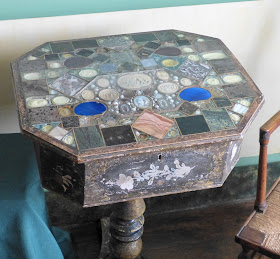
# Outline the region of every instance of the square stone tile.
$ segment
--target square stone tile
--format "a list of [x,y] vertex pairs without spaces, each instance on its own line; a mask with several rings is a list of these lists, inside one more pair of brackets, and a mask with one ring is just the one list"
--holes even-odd
[[44,96],[49,94],[48,87],[46,80],[33,80],[29,81],[24,81],[22,82],[23,90],[25,97],[38,96]]
[[70,52],[74,50],[73,46],[71,42],[58,42],[54,43],[50,43],[51,48],[54,54],[57,53],[59,53]]
[[58,54],[47,54],[46,56],[45,54],[45,59],[46,61],[59,60],[60,59]]
[[144,111],[132,125],[132,127],[143,132],[160,139],[163,139],[166,134],[171,127],[174,123],[174,121],[158,114],[154,113],[150,111]]
[[256,96],[256,92],[246,83],[241,83],[237,84],[233,84],[224,86],[223,87],[227,95],[230,99],[242,98],[247,97],[254,97]]
[[203,110],[203,113],[207,122],[209,126],[212,131],[221,130],[231,129],[235,128],[235,126],[225,108],[217,108],[219,109]]
[[179,111],[180,111],[188,115],[192,115],[193,113],[199,109],[200,108],[196,106],[189,102],[185,102],[180,106]]
[[68,128],[79,127],[79,120],[78,116],[70,116],[68,117],[63,117],[61,118],[62,124],[64,128]]
[[93,148],[100,147],[104,146],[104,142],[99,128],[96,124],[96,126],[88,127],[75,128],[74,131],[77,143],[78,149],[80,150],[84,150]]
[[142,34],[131,35],[131,37],[132,37],[134,41],[139,42],[143,42],[157,40],[157,39],[153,33],[140,33]]
[[84,39],[86,40],[82,40],[72,41],[72,43],[75,49],[83,48],[87,48],[98,47],[98,45],[96,41],[97,40],[89,39]]
[[19,62],[19,68],[21,72],[30,71],[38,71],[43,70],[47,68],[46,62],[45,61],[40,59],[41,60],[33,60],[31,61],[27,60],[23,60]]
[[140,61],[144,68],[145,67],[154,67],[158,65],[156,61],[152,58],[147,58],[149,59],[144,59],[140,60]]
[[233,72],[237,72],[239,71],[235,64],[231,59],[227,58],[226,59],[214,60],[209,61],[212,66],[216,71],[219,74]]
[[73,96],[87,84],[88,82],[84,80],[77,77],[73,76],[69,74],[66,74],[64,75],[53,82],[49,87],[64,94],[69,96]]
[[194,41],[193,44],[198,52],[204,52],[218,50],[222,50],[223,48],[223,46],[221,42],[216,40],[209,40],[211,41],[200,42]]
[[39,108],[27,109],[27,114],[29,122],[30,125],[35,124],[45,123],[54,122],[59,122],[60,120],[58,111],[57,107],[41,107]]
[[86,57],[90,56],[93,52],[94,53],[93,51],[85,49],[81,49],[81,50],[77,52],[78,55]]
[[183,40],[178,40],[177,42],[179,46],[186,46],[191,45],[190,41],[185,39]]
[[179,67],[178,72],[179,72],[184,75],[191,78],[199,80],[204,80],[205,78],[211,70],[211,69],[208,65],[201,63],[195,62],[188,60],[187,60],[183,62],[183,64]]
[[112,127],[108,128],[104,128],[101,130],[106,144],[108,146],[124,144],[133,143],[131,142],[136,142],[134,135],[130,126],[131,125],[127,125],[123,126]]
[[192,116],[176,118],[176,121],[180,130],[182,134],[183,135],[196,134],[205,132],[209,132],[210,130],[203,116],[202,115],[198,115],[196,116]]
[[226,97],[216,97],[218,98],[213,98],[214,101],[217,107],[227,107],[232,106],[232,104],[228,98]]

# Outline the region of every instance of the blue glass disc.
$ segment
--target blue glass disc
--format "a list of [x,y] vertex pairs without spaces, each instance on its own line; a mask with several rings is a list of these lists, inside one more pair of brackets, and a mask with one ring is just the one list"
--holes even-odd
[[75,114],[79,115],[90,116],[97,115],[101,114],[107,110],[106,106],[102,103],[94,102],[85,102],[76,106],[74,110]]
[[186,101],[190,101],[189,102],[193,101],[197,101],[206,100],[210,98],[211,97],[211,93],[205,89],[197,87],[192,87],[194,88],[188,88],[183,90],[180,94],[180,98]]

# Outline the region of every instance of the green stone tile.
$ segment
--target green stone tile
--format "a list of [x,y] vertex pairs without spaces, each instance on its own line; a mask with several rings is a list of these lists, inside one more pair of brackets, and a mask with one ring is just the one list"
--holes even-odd
[[72,43],[70,42],[57,42],[55,43],[50,43],[52,51],[54,52],[52,53],[59,53],[70,52],[74,50],[73,47]]
[[198,133],[209,132],[210,130],[203,116],[201,115],[196,115],[198,116],[193,116],[176,118],[176,121],[182,134],[183,135],[196,134]]
[[220,130],[231,129],[235,128],[235,126],[232,121],[229,115],[226,110],[227,109],[222,108],[218,108],[218,109],[207,110],[203,110],[203,113],[207,122],[209,126],[212,131]]
[[162,42],[164,42],[177,41],[178,39],[178,38],[173,32],[169,31],[158,31],[160,32],[155,32],[156,37]]
[[96,41],[97,40],[89,39],[84,39],[86,40],[82,40],[72,41],[72,43],[75,49],[84,48],[88,48],[97,47],[98,45]]
[[232,106],[232,104],[228,98],[226,97],[220,97],[216,98],[213,98],[214,101],[218,108],[219,107],[227,107]]
[[98,126],[93,126],[91,127],[87,127],[75,128],[74,130],[79,150],[84,150],[93,148],[100,147],[104,146],[104,142],[101,135],[100,130]]
[[145,42],[157,40],[157,39],[153,33],[140,33],[142,34],[137,34],[130,36],[132,37],[134,41],[139,42]]

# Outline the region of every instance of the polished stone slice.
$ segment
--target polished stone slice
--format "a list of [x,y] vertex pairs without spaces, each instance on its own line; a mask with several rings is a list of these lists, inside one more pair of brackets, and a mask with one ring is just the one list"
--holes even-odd
[[134,135],[130,126],[131,125],[127,125],[125,126],[121,126],[106,128],[104,128],[101,130],[106,144],[108,146],[124,144],[133,143],[131,142],[136,142]]
[[144,59],[140,60],[141,63],[143,67],[149,68],[150,67],[156,67],[158,65],[154,59],[152,58],[147,58],[149,59]]
[[157,38],[162,42],[168,42],[177,41],[178,39],[178,38],[173,32],[169,31],[159,31],[154,33]]
[[230,99],[242,98],[247,97],[253,97],[257,96],[256,92],[251,88],[250,87],[247,83],[238,83],[240,84],[235,84],[223,86],[223,88],[225,91],[227,95]]
[[68,96],[72,96],[74,95],[84,87],[87,83],[88,82],[84,80],[73,76],[69,74],[65,74],[65,75],[59,78],[53,82],[50,86],[51,88],[64,94]]
[[79,51],[75,54],[82,56],[87,57],[91,55],[93,53],[95,53],[93,51],[85,49],[83,49]]
[[163,138],[174,123],[174,121],[169,119],[165,117],[152,112],[147,110],[143,112],[133,124],[133,128],[137,129],[157,138],[161,139]]
[[69,132],[69,131],[65,129],[58,126],[57,126],[51,130],[48,134],[50,136],[55,138],[59,140],[62,140],[64,136],[68,134]]
[[138,70],[136,69],[140,67],[139,66],[135,64],[127,62],[126,62],[122,64],[118,67],[118,70],[123,73],[126,72],[133,72]]
[[57,54],[47,54],[46,56],[45,54],[45,59],[46,61],[59,60],[59,55]]
[[186,40],[178,40],[177,42],[179,46],[186,46],[191,45],[190,41],[185,39]]
[[191,102],[192,101],[200,101],[209,99],[211,97],[211,93],[207,90],[203,88],[195,87],[191,87],[193,88],[187,88],[181,91],[180,94],[180,98],[183,100]]
[[161,44],[156,42],[149,42],[143,46],[150,49],[158,49],[156,48],[160,47]]
[[86,40],[82,40],[72,41],[72,43],[74,47],[74,49],[84,48],[88,48],[97,47],[98,45],[96,41],[97,40],[89,39],[84,39]]
[[84,57],[82,57],[74,56],[69,58],[64,61],[64,64],[66,67],[75,69],[82,68],[86,67],[93,63],[92,59]]
[[21,72],[32,71],[38,71],[43,70],[47,68],[46,62],[43,60],[33,60],[31,61],[27,60],[23,60],[19,62],[19,68]]
[[71,42],[57,42],[53,43],[50,43],[51,48],[54,54],[57,53],[61,53],[70,52],[74,50],[73,46]]
[[60,121],[58,110],[56,107],[43,107],[39,108],[27,109],[27,114],[28,120],[30,125],[35,124],[45,123],[56,122]]
[[95,102],[85,102],[77,105],[74,110],[75,114],[80,115],[86,116],[90,116],[99,115],[103,113],[107,110],[107,108],[103,103]]
[[219,97],[217,98],[213,98],[214,101],[217,107],[227,107],[232,106],[232,104],[228,98],[226,97]]
[[23,90],[25,97],[38,96],[44,96],[49,94],[48,88],[46,80],[34,80],[30,81],[24,81],[22,82]]
[[79,120],[78,116],[68,116],[70,117],[65,117],[61,118],[62,124],[64,128],[70,128],[77,127],[81,126],[79,124]]
[[133,42],[129,36],[111,36],[107,37],[103,37],[103,38],[97,40],[100,46],[107,47],[105,48],[113,49],[121,51],[126,49],[130,47],[133,43]]
[[74,131],[75,136],[77,141],[77,145],[79,150],[84,150],[93,148],[100,147],[104,146],[104,142],[98,126],[96,125],[97,126],[87,127],[75,128]]
[[178,72],[179,72],[188,77],[200,80],[204,80],[205,78],[211,70],[211,69],[208,65],[201,63],[194,62],[189,60],[187,60],[183,62],[183,64],[179,67]]
[[180,106],[179,111],[180,111],[188,115],[192,115],[193,113],[199,109],[196,105],[193,104],[188,102],[185,102]]
[[151,99],[150,98],[146,96],[141,95],[139,96],[134,97],[133,101],[136,107],[137,107],[141,109],[146,109],[151,107],[153,103]]
[[232,60],[227,58],[228,59],[213,60],[209,61],[212,66],[216,71],[219,74],[233,72],[237,72],[239,71],[235,64]]
[[223,48],[223,44],[219,41],[213,40],[209,40],[211,41],[202,41],[204,42],[195,41],[192,43],[195,47],[195,49],[199,52],[205,52],[217,50],[222,50]]
[[143,33],[139,34],[131,35],[131,36],[135,42],[141,42],[152,41],[157,40],[157,39],[153,33]]
[[118,116],[110,112],[105,113],[99,120],[101,124],[104,124],[111,127],[116,125],[117,122],[119,118]]
[[227,109],[221,108],[219,108],[217,109],[203,110],[203,113],[207,122],[209,126],[212,131],[220,130],[231,129],[235,128],[235,126],[232,121],[229,115],[226,110]]
[[155,55],[156,54],[164,56],[177,56],[181,55],[181,50],[175,47],[162,47],[155,51]]
[[101,64],[100,67],[100,69],[103,74],[112,73],[117,71],[117,68],[114,64],[110,63],[104,63],[106,64]]
[[176,118],[176,121],[182,134],[183,135],[196,134],[198,133],[209,132],[210,130],[203,116],[201,115],[196,115],[198,116],[193,116]]
[[113,63],[117,66],[127,62],[129,63],[136,64],[140,64],[139,60],[135,53],[133,51],[129,50],[130,51],[125,51],[121,52],[111,53],[111,59]]

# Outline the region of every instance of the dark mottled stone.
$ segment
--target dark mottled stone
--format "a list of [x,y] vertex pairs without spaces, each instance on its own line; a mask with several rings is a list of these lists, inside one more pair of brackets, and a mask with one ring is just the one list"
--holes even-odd
[[190,41],[185,39],[186,40],[178,40],[177,43],[180,47],[181,46],[191,45]]
[[178,71],[179,72],[188,77],[193,78],[199,80],[204,80],[206,76],[207,76],[211,69],[208,65],[191,61],[190,60],[186,60],[179,68]]
[[193,116],[176,118],[177,123],[182,134],[183,135],[196,134],[198,133],[209,132],[210,130],[203,116],[201,115],[196,115],[198,116]]
[[223,49],[223,45],[220,41],[216,40],[209,40],[211,41],[200,42],[196,42],[198,41],[193,42],[193,44],[198,52],[204,52],[217,50],[221,50]]
[[81,56],[87,57],[91,55],[93,53],[95,53],[93,51],[85,49],[83,49],[77,52],[77,54]]
[[74,69],[86,67],[93,63],[92,59],[84,57],[83,57],[73,56],[75,57],[71,57],[65,60],[64,65],[69,68],[74,68]]
[[247,83],[241,83],[237,84],[233,84],[224,86],[223,87],[227,95],[230,99],[242,98],[247,97],[254,97],[256,96],[256,92],[251,88],[250,87]]
[[143,48],[143,49],[140,50],[137,54],[138,57],[141,58],[146,58],[154,52],[152,50]]
[[94,62],[100,62],[101,63],[106,61],[110,58],[108,56],[100,54],[97,55],[91,58],[93,61]]
[[47,54],[46,56],[45,54],[45,59],[46,61],[59,60],[60,59],[58,54]]
[[106,145],[109,146],[116,145],[125,144],[133,142],[136,142],[134,135],[130,126],[131,125],[126,125],[128,126],[121,126],[108,128],[104,128],[103,127],[102,132]]
[[34,60],[30,61],[23,60],[19,62],[19,68],[21,72],[30,71],[38,71],[43,70],[47,68],[46,63],[44,60]]
[[222,108],[217,108],[219,109],[203,110],[203,113],[207,122],[209,126],[212,131],[220,130],[231,129],[235,128],[235,126],[227,112],[226,109]]
[[143,42],[157,40],[157,39],[153,33],[143,33],[139,34],[131,35],[131,37],[132,37],[134,41],[139,42]]
[[62,124],[64,128],[68,128],[79,127],[79,120],[78,116],[68,116],[70,117],[65,117],[61,118]]
[[38,96],[42,96],[47,95],[49,94],[48,87],[46,80],[33,80],[31,81],[24,81],[22,82],[23,90],[25,97]]
[[91,127],[87,127],[75,128],[74,131],[76,137],[77,143],[79,150],[91,149],[92,148],[100,147],[104,146],[104,142],[101,135],[100,130],[98,126],[93,126]]
[[226,59],[215,60],[209,61],[212,66],[216,71],[219,74],[231,72],[237,72],[238,70],[235,63],[230,59],[226,58]]
[[51,48],[54,54],[55,53],[59,53],[70,52],[74,50],[73,47],[72,43],[70,42],[57,42],[55,43],[50,43]]
[[98,45],[96,41],[97,40],[89,39],[84,39],[86,40],[82,40],[72,41],[72,43],[75,49],[84,48],[88,48],[97,47]]
[[158,31],[160,32],[155,32],[156,37],[162,42],[168,42],[177,41],[178,39],[177,37],[173,32],[169,31]]
[[30,125],[35,124],[45,123],[54,122],[59,122],[60,120],[58,111],[57,107],[41,107],[39,108],[27,109],[27,114],[29,122]]
[[121,72],[131,72],[135,71],[138,66],[136,64],[128,63],[130,62],[126,62],[122,64],[119,66],[120,73]]
[[213,98],[214,101],[218,108],[219,107],[227,107],[232,106],[232,104],[228,98],[226,97],[216,97],[218,98]]
[[181,54],[181,50],[175,47],[162,47],[155,51],[156,54],[164,56],[179,56]]
[[192,104],[193,103],[188,102],[185,102],[180,106],[179,111],[180,111],[188,115],[192,115],[195,111],[199,109],[197,106]]
[[149,42],[143,46],[147,47],[145,48],[156,49],[159,47],[160,47],[161,44],[160,44],[156,42]]

